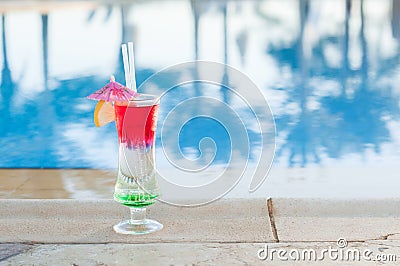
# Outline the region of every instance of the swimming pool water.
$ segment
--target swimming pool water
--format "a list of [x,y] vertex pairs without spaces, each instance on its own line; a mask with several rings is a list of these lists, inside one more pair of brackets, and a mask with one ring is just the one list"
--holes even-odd
[[[399,105],[400,85],[400,1],[311,1],[268,1],[167,1],[135,2],[128,4],[77,3],[31,4],[25,8],[11,5],[3,8],[1,24],[0,143],[0,168],[113,168],[117,167],[117,137],[114,123],[96,129],[92,119],[95,103],[84,97],[107,84],[110,75],[115,75],[118,82],[124,82],[120,44],[132,40],[135,44],[137,79],[139,85],[148,77],[167,66],[190,60],[210,60],[228,64],[247,74],[260,88],[268,101],[275,118],[276,128],[276,150],[274,166],[278,172],[285,168],[286,178],[302,179],[298,174],[288,174],[292,168],[313,172],[310,176],[318,176],[314,167],[337,167],[349,176],[359,176],[346,168],[394,169],[400,156],[400,110]],[[199,141],[206,136],[212,138],[219,146],[215,163],[225,163],[229,158],[230,147],[226,140],[226,131],[212,120],[192,120],[182,128],[179,144],[182,151],[189,158],[199,156]],[[160,104],[159,128],[168,111],[189,96],[214,95],[231,105],[236,105],[235,99],[227,98],[223,88],[215,86],[205,86],[196,90],[195,85],[187,85]],[[256,130],[248,130],[251,148],[256,151],[261,140]],[[145,93],[163,93],[163,86],[161,82]],[[166,76],[164,81],[179,80],[180,76]]]

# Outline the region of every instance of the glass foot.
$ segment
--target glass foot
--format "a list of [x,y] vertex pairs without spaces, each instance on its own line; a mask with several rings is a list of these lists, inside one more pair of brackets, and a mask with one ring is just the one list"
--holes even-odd
[[138,235],[147,234],[161,230],[164,226],[162,224],[154,220],[149,219],[145,219],[137,222],[133,222],[130,220],[123,221],[113,226],[114,231],[121,234],[129,234]]

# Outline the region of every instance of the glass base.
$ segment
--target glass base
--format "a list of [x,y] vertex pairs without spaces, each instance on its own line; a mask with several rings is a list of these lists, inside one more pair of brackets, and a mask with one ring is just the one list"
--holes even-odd
[[145,219],[138,222],[133,223],[129,220],[123,221],[113,226],[114,231],[121,234],[127,234],[138,235],[147,234],[161,230],[164,226],[162,224],[154,220],[149,219]]

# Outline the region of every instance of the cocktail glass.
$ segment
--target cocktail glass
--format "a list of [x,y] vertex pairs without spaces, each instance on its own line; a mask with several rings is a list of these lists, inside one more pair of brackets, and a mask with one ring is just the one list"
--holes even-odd
[[119,163],[117,181],[115,187],[114,200],[130,208],[131,218],[128,220],[120,222],[113,227],[117,233],[126,234],[146,234],[157,231],[162,229],[163,225],[154,220],[146,219],[146,207],[155,203],[156,199],[160,194],[158,183],[156,178],[155,159],[155,152],[154,148],[158,109],[159,105],[159,98],[153,95],[139,94],[128,102],[115,102],[114,105],[119,144]]

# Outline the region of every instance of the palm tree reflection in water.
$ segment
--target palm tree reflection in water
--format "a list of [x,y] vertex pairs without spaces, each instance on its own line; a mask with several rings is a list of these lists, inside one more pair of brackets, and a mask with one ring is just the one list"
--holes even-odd
[[[385,59],[381,58],[377,70],[370,68],[365,31],[364,1],[361,1],[360,9],[361,23],[359,38],[361,45],[362,63],[358,69],[351,69],[349,65],[349,24],[351,9],[355,7],[350,0],[346,0],[346,11],[343,37],[332,37],[324,39],[320,39],[310,58],[305,58],[304,51],[304,39],[311,37],[305,35],[304,28],[308,22],[309,10],[309,1],[304,0],[300,2],[300,35],[293,47],[286,49],[273,49],[269,51],[281,64],[289,65],[297,78],[291,88],[285,88],[290,95],[285,105],[289,106],[294,103],[299,107],[300,111],[295,114],[284,114],[276,117],[277,133],[286,133],[286,138],[283,144],[277,151],[276,158],[280,159],[285,158],[284,153],[288,151],[289,166],[298,165],[304,167],[311,162],[316,164],[320,163],[322,154],[331,158],[339,159],[348,154],[362,154],[372,147],[375,152],[380,153],[382,144],[391,142],[387,121],[395,118],[399,112],[398,99],[394,96],[389,86],[380,84],[380,79],[391,73],[395,66],[392,62],[398,62],[398,52],[395,58]],[[311,79],[318,78],[324,80],[333,80],[339,84],[341,88],[339,95],[327,96],[318,96],[312,87]],[[342,65],[340,70],[328,66],[327,61],[324,57],[324,46],[329,44],[340,45],[342,42]],[[293,55],[294,60],[285,60],[289,54]],[[316,102],[318,107],[309,107]],[[379,74],[370,76],[376,70]]]
[[[290,72],[291,76],[287,86],[261,84],[261,89],[268,93],[282,92],[287,98],[282,104],[284,111],[275,115],[278,136],[282,141],[276,152],[276,160],[292,166],[303,166],[322,163],[324,157],[339,159],[353,153],[361,155],[371,149],[377,153],[382,152],[382,146],[392,141],[387,122],[397,120],[399,113],[398,98],[393,91],[393,83],[384,81],[394,77],[399,60],[399,50],[392,56],[371,57],[371,47],[376,36],[366,34],[375,23],[364,12],[366,1],[343,0],[344,21],[341,30],[321,37],[316,35],[320,9],[324,2],[303,0],[293,2],[290,7],[299,13],[299,32],[290,28],[290,34],[298,34],[294,40],[287,42],[275,42],[266,48],[265,42],[253,43],[254,34],[267,35],[274,30],[287,31],[284,22],[295,18],[266,14],[262,6],[274,1],[241,2],[189,0],[187,4],[187,11],[193,22],[193,56],[187,60],[202,60],[199,50],[209,36],[198,29],[210,25],[202,22],[207,19],[205,15],[216,14],[221,18],[216,26],[221,27],[222,33],[216,43],[215,49],[223,49],[223,57],[214,59],[235,66],[236,61],[246,70],[250,63],[264,68],[266,58],[272,58],[276,64],[277,72]],[[3,61],[1,81],[1,140],[4,157],[1,161],[0,167],[103,167],[81,158],[85,152],[73,142],[63,139],[65,128],[60,126],[78,126],[84,129],[92,123],[92,111],[71,108],[62,103],[69,102],[73,106],[81,104],[83,97],[104,84],[105,77],[78,73],[74,77],[58,79],[51,76],[48,63],[50,46],[48,26],[53,14],[41,14],[44,90],[36,95],[34,99],[23,99],[19,113],[12,112],[13,98],[19,87],[19,81],[13,81],[7,47],[7,19],[3,13],[2,20],[2,47]],[[106,6],[105,24],[116,15],[120,20],[121,42],[133,40],[138,46],[142,45],[140,37],[139,25],[133,24],[130,11],[152,3],[134,2],[120,5]],[[186,97],[203,95],[204,91],[200,84],[194,83],[189,90],[170,101],[162,102],[162,108],[169,109]],[[391,21],[390,25],[393,37],[399,39],[399,1],[393,0]],[[183,148],[198,149],[198,144],[192,140],[201,139],[203,131],[193,130],[187,137],[180,140]],[[250,21],[262,21],[266,27],[257,29],[250,23],[236,29],[231,16],[242,18],[251,15]],[[153,86],[160,93],[167,85],[180,81],[181,73],[165,77]],[[145,68],[138,64],[137,77],[139,85],[159,69],[149,67]],[[123,65],[120,52],[118,52],[113,73],[118,80],[123,80]],[[331,56],[326,47],[333,47],[340,52],[340,66],[333,66],[328,63]],[[235,103],[228,90],[222,87],[216,89],[219,98],[231,105]],[[260,144],[257,132],[249,131],[251,145],[256,148]],[[359,66],[352,65],[350,58],[356,52],[362,55]],[[330,93],[325,86],[326,82],[338,85],[339,93]],[[91,23],[96,16],[97,10],[90,10],[85,23]],[[114,136],[114,127],[103,130],[102,137]],[[19,148],[10,144],[16,139],[30,144]],[[264,57],[251,57],[250,49],[262,51]],[[221,78],[221,82],[230,83],[226,69]],[[352,27],[350,22],[360,19],[360,29]],[[243,11],[242,5],[252,5],[251,14]],[[191,73],[196,80],[199,76],[199,69],[193,69]],[[225,138],[224,132],[216,131],[217,137]],[[193,113],[205,107],[193,106]],[[58,151],[58,147],[63,147],[63,152]],[[221,155],[221,161],[225,160],[225,155]],[[37,156],[29,156],[33,151]],[[230,151],[221,149],[224,154]],[[65,160],[65,154],[71,155]],[[221,112],[216,108],[213,112]]]

